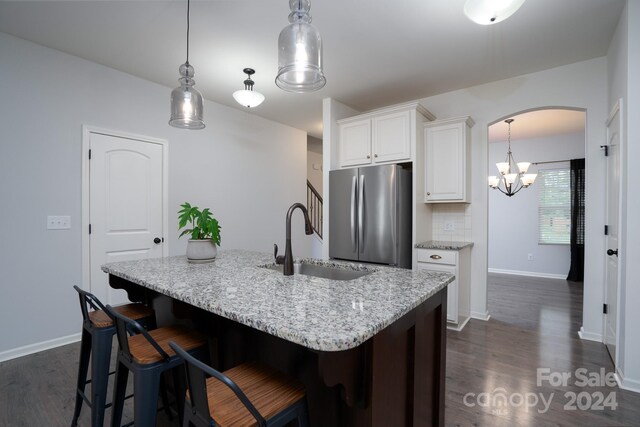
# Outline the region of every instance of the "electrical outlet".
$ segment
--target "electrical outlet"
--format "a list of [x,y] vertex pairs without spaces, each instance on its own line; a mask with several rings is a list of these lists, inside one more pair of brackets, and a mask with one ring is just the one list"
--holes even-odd
[[444,231],[455,231],[455,223],[452,221],[447,221],[449,222],[445,222],[444,227]]
[[70,216],[47,216],[47,230],[51,230],[70,229]]
[[529,262],[530,261],[533,261],[534,259],[534,258],[533,254],[529,253],[527,258]]

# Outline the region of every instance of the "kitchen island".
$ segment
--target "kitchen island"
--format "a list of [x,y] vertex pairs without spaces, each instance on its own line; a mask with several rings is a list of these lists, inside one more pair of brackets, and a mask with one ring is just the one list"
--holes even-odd
[[132,300],[150,303],[165,296],[170,299],[173,313],[176,317],[193,319],[194,325],[209,334],[215,344],[211,363],[221,371],[247,360],[260,360],[300,379],[306,385],[312,426],[418,426],[443,425],[446,309],[446,285],[455,278],[448,273],[408,270],[344,262],[302,261],[344,269],[361,270],[370,274],[351,280],[341,281],[303,275],[286,276],[265,267],[273,264],[273,258],[267,254],[237,250],[221,251],[211,264],[189,264],[184,256],[115,263],[103,266],[112,287],[124,289]]

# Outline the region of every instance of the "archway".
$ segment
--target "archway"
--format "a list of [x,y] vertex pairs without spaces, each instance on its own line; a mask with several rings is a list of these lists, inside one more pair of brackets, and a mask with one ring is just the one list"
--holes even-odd
[[[569,159],[585,158],[586,144],[586,113],[584,109],[561,107],[543,107],[516,112],[488,124],[488,151],[487,176],[500,176],[494,163],[506,161],[508,130],[506,119],[515,119],[511,125],[511,148],[516,162],[531,162],[528,173],[537,173],[536,182],[510,197],[488,187],[488,270],[487,285],[488,309],[494,319],[516,323],[524,327],[547,327],[573,334],[581,327],[583,301],[582,284],[565,281],[571,264],[570,236],[571,232],[571,197]],[[546,296],[564,303],[563,307],[544,304]]]

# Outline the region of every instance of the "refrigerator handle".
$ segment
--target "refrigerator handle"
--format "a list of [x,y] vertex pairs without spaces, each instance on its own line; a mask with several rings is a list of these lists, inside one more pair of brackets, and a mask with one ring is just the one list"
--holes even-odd
[[364,175],[360,175],[359,189],[358,204],[358,224],[359,236],[358,243],[360,248],[360,252],[364,252],[364,229],[365,225],[364,220]]
[[357,177],[353,175],[352,179],[351,198],[351,205],[350,220],[351,229],[350,238],[351,236],[352,249],[354,252],[357,251],[356,240],[356,203],[357,181]]

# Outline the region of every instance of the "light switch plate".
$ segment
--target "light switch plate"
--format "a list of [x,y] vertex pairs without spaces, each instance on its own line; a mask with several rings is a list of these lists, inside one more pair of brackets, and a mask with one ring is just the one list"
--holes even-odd
[[70,229],[70,216],[47,216],[47,230],[53,230]]

